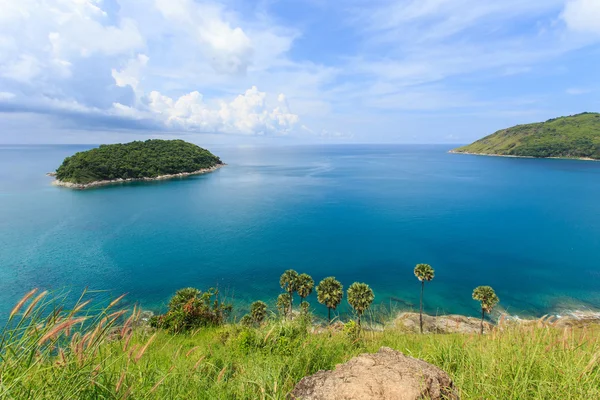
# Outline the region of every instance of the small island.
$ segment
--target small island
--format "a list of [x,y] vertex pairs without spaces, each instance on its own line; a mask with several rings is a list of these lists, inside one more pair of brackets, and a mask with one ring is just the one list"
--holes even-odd
[[55,185],[76,189],[85,189],[105,185],[136,181],[143,181],[162,180],[201,174],[213,171],[225,165],[220,159],[209,151],[194,144],[179,140],[155,140],[138,141],[122,144],[101,145],[97,148],[77,153],[72,156],[66,158],[56,172],[47,175],[56,176]]
[[551,119],[545,122],[521,125],[498,131],[471,144],[449,151],[453,153],[517,157],[546,158],[564,158],[588,160],[600,160],[600,113],[584,113],[575,115]]

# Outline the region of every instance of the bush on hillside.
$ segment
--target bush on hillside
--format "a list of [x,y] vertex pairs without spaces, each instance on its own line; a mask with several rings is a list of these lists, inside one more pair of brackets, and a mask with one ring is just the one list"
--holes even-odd
[[153,327],[165,329],[173,333],[185,332],[203,327],[222,325],[225,321],[232,309],[232,305],[223,303],[219,298],[217,289],[211,288],[207,291],[203,292],[195,288],[185,288],[177,291],[169,303],[169,309],[167,313],[152,318],[150,322]]

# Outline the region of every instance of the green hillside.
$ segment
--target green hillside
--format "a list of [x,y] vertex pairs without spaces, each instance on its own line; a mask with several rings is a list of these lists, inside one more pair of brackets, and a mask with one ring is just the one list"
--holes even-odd
[[[368,313],[363,320],[365,330],[355,332],[347,328],[353,324],[311,325],[310,315],[293,319],[283,318],[267,308],[263,321],[246,324],[233,322],[196,327],[189,332],[172,333],[165,329],[153,329],[141,324],[140,312],[119,307],[119,298],[103,309],[85,293],[76,304],[65,303],[62,297],[32,291],[16,305],[0,332],[0,399],[160,400],[167,399],[222,400],[237,399],[287,400],[294,386],[305,376],[331,369],[361,353],[372,353],[385,346],[426,361],[446,371],[452,378],[462,399],[600,399],[600,332],[597,326],[559,328],[541,318],[528,324],[505,324],[484,335],[431,333],[419,334],[407,332],[392,322],[373,329],[367,328],[386,316]],[[198,318],[213,314],[200,301],[201,313],[193,312],[196,306],[188,303],[182,305]]]
[[471,144],[453,150],[451,152],[536,157],[587,158],[600,159],[600,113],[583,113],[582,114],[552,119],[545,122],[521,125],[498,131]]
[[91,182],[120,179],[129,179],[152,178],[163,175],[194,172],[203,169],[213,167],[222,163],[220,159],[207,150],[182,140],[146,140],[122,144],[102,145],[97,148],[75,154],[66,158],[56,172],[57,179],[61,181],[79,184],[86,184]]

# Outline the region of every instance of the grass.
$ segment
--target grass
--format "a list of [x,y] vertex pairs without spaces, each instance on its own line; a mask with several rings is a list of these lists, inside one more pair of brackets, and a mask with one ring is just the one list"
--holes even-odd
[[200,330],[187,334],[174,335],[137,326],[136,321],[139,311],[118,310],[118,301],[99,311],[81,300],[71,309],[61,309],[45,294],[31,293],[11,314],[0,339],[0,399],[284,399],[300,379],[321,369],[329,369],[360,353],[377,351],[381,346],[387,346],[439,366],[451,375],[464,399],[581,399],[600,398],[600,331],[596,327],[559,330],[542,322],[538,324],[503,326],[484,336],[453,334],[409,334],[392,327],[379,331],[364,331],[359,339],[351,339],[343,332],[328,328],[319,333],[310,333],[311,327],[300,322],[271,321],[260,327],[248,328],[233,324]]

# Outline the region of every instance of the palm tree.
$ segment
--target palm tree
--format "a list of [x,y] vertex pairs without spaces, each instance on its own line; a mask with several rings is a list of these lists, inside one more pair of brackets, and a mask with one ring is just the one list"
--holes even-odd
[[348,302],[357,314],[358,318],[358,322],[359,328],[361,325],[361,317],[365,310],[369,308],[372,303],[374,299],[374,294],[371,288],[367,284],[355,282],[348,288],[347,294]]
[[328,318],[329,324],[331,321],[331,310],[334,309],[335,310],[340,303],[343,296],[343,288],[342,284],[333,277],[327,277],[320,282],[316,288],[317,294],[317,298],[320,303],[325,305],[328,309]]
[[499,299],[492,287],[488,286],[480,286],[475,288],[472,295],[473,299],[481,302],[481,312],[482,310],[481,319],[481,334],[483,334],[483,325],[485,312],[490,313],[494,307],[499,303]]
[[291,296],[287,293],[283,293],[278,296],[277,301],[277,308],[283,316],[285,320],[287,317],[288,312],[291,306]]
[[301,315],[306,316],[310,315],[309,314],[310,308],[310,304],[306,301],[302,301],[300,305],[301,311]]
[[426,264],[417,264],[414,270],[414,274],[421,282],[420,309],[420,329],[421,335],[423,332],[423,317],[422,319],[423,311],[423,297],[424,287],[425,281],[430,282],[434,277],[434,269],[430,265]]
[[257,301],[253,303],[252,302],[250,309],[250,314],[252,319],[254,323],[259,324],[263,322],[266,317],[267,313],[267,304],[262,301]]
[[297,278],[296,291],[301,298],[301,302],[312,293],[314,286],[314,281],[311,276],[305,273],[301,273]]
[[298,274],[295,270],[288,269],[281,275],[280,280],[280,285],[282,289],[286,290],[290,297],[289,310],[290,316],[293,306],[293,293],[297,290],[297,286]]

